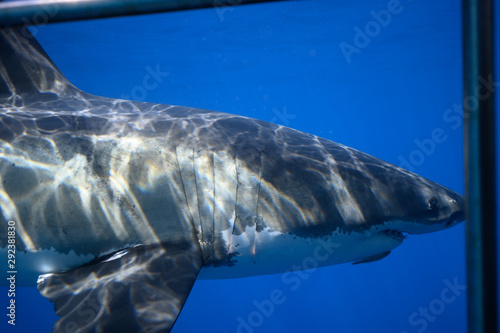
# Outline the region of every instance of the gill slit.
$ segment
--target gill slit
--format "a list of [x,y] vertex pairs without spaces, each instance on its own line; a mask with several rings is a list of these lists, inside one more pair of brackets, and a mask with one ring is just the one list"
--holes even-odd
[[211,229],[212,236],[211,240],[212,244],[211,248],[212,250],[212,257],[215,261],[215,253],[216,255],[215,246],[215,223],[216,195],[215,174],[215,154],[213,150],[211,151],[212,159],[211,163],[212,171],[212,193],[213,191],[212,200],[212,231]]
[[237,160],[236,156],[236,152],[234,156],[233,155],[234,160],[236,179],[236,188],[235,192],[234,209],[234,219],[231,234],[231,241],[228,245],[227,253],[232,253],[232,248],[234,248],[233,243],[233,238],[236,226],[236,222],[238,218],[239,218],[237,214],[238,200],[239,180],[239,173]]
[[[205,241],[203,224],[203,220],[200,211],[201,213],[200,206],[200,197],[198,183],[198,175],[196,167],[195,152],[193,147],[192,154],[192,158],[193,172],[195,185],[196,195],[196,201],[198,213],[198,217],[200,222],[200,226],[201,240],[200,244],[204,254],[205,252]],[[205,261],[208,261],[209,257],[205,257]]]
[[[174,145],[176,159],[177,169],[178,170],[181,182],[184,195],[184,199],[186,203],[186,207],[188,208],[189,216],[190,220],[189,223],[193,231],[193,235],[196,239],[197,238],[196,233],[196,228],[191,208],[188,199],[184,182],[183,174],[180,167],[178,152],[178,147]],[[199,240],[198,238],[198,242],[199,244]]]
[[260,167],[259,174],[259,179],[257,192],[256,213],[255,211],[256,217],[255,225],[254,240],[254,263],[256,263],[257,246],[257,242],[258,232],[257,233],[258,224],[260,221],[259,211],[261,187],[263,172],[262,152],[259,152],[259,163]]

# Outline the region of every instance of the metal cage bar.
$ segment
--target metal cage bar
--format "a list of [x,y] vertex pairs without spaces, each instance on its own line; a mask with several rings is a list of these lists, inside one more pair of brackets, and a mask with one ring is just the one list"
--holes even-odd
[[497,270],[496,225],[497,221],[496,208],[495,130],[494,77],[493,0],[463,0],[463,7],[464,100],[464,133],[466,192],[466,227],[468,303],[468,333],[485,333],[498,332],[497,313]]
[[225,11],[231,9],[225,8],[245,4],[278,1],[280,0],[38,0],[3,2],[0,1],[0,27],[20,25],[31,25],[80,20],[110,17],[135,15],[195,9],[208,8],[213,8],[221,14]]

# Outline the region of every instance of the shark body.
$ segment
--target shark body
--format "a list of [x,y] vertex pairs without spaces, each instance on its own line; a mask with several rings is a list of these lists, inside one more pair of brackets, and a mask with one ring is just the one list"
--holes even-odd
[[[313,258],[317,267],[345,263],[365,263],[382,259],[403,242],[406,235],[433,232],[454,226],[463,220],[464,200],[462,196],[433,182],[352,148],[282,126],[241,116],[184,107],[120,100],[86,94],[67,81],[26,28],[5,28],[0,33],[0,203],[0,233],[7,234],[10,222],[16,225],[16,250],[22,258],[24,278],[37,279],[40,293],[55,303],[56,313],[62,317],[54,324],[54,332],[170,331],[197,278],[232,278],[284,272],[294,265]],[[0,248],[7,249],[7,237],[1,237]],[[89,299],[97,306],[89,310]]]

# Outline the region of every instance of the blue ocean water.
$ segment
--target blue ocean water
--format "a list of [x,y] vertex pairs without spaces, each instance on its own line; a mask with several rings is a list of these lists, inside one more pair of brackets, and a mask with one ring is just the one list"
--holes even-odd
[[[362,1],[290,1],[289,2],[199,10],[163,14],[39,26],[32,31],[67,78],[82,90],[98,95],[196,107],[238,114],[282,124],[347,145],[413,171],[463,194],[463,121],[458,112],[462,102],[461,5],[456,1],[425,2],[416,0]],[[231,280],[198,280],[172,332],[184,332],[392,332],[401,333],[466,332],[465,257],[465,232],[462,224],[452,229],[432,234],[411,236],[382,261],[361,265],[339,265],[305,272],[295,290],[279,274]],[[16,328],[8,326],[4,317],[0,325],[2,332],[48,332],[56,317],[49,302],[38,295],[35,287],[18,288]],[[264,310],[262,306],[274,290],[283,291],[284,301]],[[145,86],[142,80],[151,70],[159,73],[156,87]]]

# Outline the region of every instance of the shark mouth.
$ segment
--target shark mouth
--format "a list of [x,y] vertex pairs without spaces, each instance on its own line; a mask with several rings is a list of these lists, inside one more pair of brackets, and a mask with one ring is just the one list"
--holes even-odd
[[445,226],[447,228],[451,227],[459,223],[465,219],[465,215],[463,209],[452,214],[449,219]]
[[384,234],[387,236],[399,241],[401,241],[407,238],[408,236],[408,234],[404,233],[399,230],[395,229],[387,229],[380,232]]

